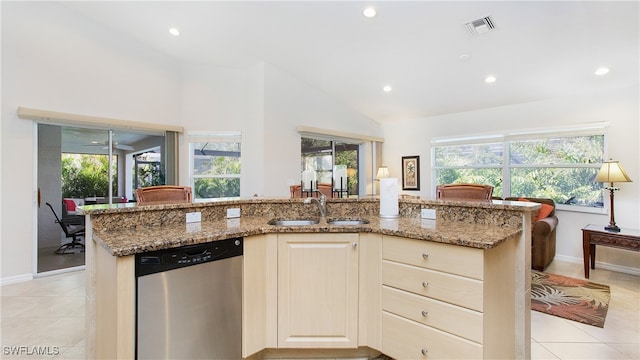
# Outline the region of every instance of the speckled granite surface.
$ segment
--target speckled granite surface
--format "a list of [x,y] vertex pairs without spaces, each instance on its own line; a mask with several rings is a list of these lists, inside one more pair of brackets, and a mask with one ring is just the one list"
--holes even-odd
[[[374,198],[356,199],[332,199],[327,201],[327,219],[320,219],[316,204],[304,205],[301,199],[251,199],[220,200],[215,202],[187,204],[140,206],[133,204],[96,205],[83,207],[82,211],[90,215],[93,227],[93,238],[114,256],[124,256],[149,251],[207,242],[234,237],[283,232],[295,233],[324,232],[370,232],[479,248],[491,248],[522,234],[522,212],[531,213],[540,208],[539,204],[503,201],[481,202],[459,202],[411,199],[399,201],[400,218],[391,220],[379,218],[379,200]],[[284,219],[317,218],[319,224],[300,226],[281,226],[269,225],[268,221],[275,218]],[[370,223],[359,225],[332,225],[326,221],[332,219],[365,219]],[[200,223],[185,224],[185,213],[200,211],[203,219]],[[420,219],[420,208],[436,209],[436,220]],[[227,208],[241,208],[241,217],[236,219],[225,219]]]

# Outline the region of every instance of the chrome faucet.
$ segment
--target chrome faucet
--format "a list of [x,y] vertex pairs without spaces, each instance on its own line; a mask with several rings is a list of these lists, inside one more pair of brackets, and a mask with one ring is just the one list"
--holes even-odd
[[315,201],[317,205],[321,215],[321,217],[325,217],[326,215],[326,197],[325,195],[321,193],[320,195],[320,199],[313,197],[309,197],[304,199],[304,204],[309,204],[313,201]]

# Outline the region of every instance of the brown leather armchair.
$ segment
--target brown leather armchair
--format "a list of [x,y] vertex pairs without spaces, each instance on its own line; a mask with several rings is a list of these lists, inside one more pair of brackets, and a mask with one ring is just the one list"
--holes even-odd
[[538,212],[535,213],[532,222],[532,239],[531,262],[531,267],[536,270],[543,271],[551,262],[555,256],[556,248],[556,228],[559,220],[555,214],[555,204],[552,199],[542,198],[527,198],[509,197],[504,200],[516,201],[520,201],[524,200],[549,205],[554,208],[549,215],[541,219],[538,219]]

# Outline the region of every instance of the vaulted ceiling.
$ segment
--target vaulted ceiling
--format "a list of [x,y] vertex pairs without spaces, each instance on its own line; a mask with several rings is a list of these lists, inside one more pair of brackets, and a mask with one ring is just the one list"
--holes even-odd
[[[69,9],[111,29],[114,37],[131,38],[183,62],[243,68],[265,61],[335,98],[347,106],[379,122],[386,122],[473,110],[638,85],[639,80],[639,2],[581,1],[471,1],[467,2],[453,1],[287,1],[283,2],[201,1],[189,2],[114,1],[92,2],[63,2]],[[471,35],[464,24],[489,16],[496,28],[484,33],[485,27],[478,27],[480,34]],[[372,18],[363,17],[362,10],[370,4],[378,13]],[[602,76],[593,75],[598,67],[608,67],[611,72]],[[179,37],[169,34],[169,27],[176,27],[180,32]],[[485,83],[485,77],[495,76],[495,83]],[[390,86],[392,91],[384,92],[383,86]]]

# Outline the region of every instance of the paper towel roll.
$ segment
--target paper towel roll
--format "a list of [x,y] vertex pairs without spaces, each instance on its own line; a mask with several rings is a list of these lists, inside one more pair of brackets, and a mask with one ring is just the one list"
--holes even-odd
[[381,178],[380,181],[380,217],[387,218],[396,218],[399,216],[398,205],[398,178]]

